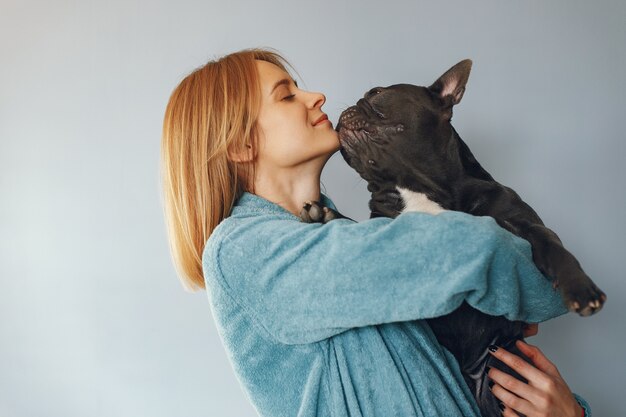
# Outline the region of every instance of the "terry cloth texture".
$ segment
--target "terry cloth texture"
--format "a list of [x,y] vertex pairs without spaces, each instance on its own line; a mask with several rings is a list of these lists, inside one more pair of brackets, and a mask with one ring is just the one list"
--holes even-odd
[[[530,243],[499,227],[493,218],[451,211],[435,215],[417,212],[404,213],[395,218],[375,218],[360,222],[340,218],[325,224],[307,224],[282,207],[259,196],[246,192],[239,198],[230,215],[218,225],[206,243],[203,255],[203,270],[211,309],[221,338],[238,379],[260,417],[326,416],[341,417],[479,416],[478,408],[462,377],[456,359],[439,345],[424,319],[447,314],[465,301],[482,312],[531,323],[545,321],[567,312],[562,299],[533,263]],[[321,194],[322,204],[337,209],[330,199]]]
[[590,406],[589,405],[584,398],[583,398],[579,395],[575,393],[573,393],[574,397],[578,403],[583,409],[584,413],[584,417],[592,417],[591,410]]

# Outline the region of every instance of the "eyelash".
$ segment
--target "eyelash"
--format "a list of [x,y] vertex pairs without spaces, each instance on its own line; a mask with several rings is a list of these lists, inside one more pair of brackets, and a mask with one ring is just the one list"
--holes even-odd
[[293,99],[294,96],[295,98],[295,94],[293,94],[288,96],[287,96],[282,99],[283,100],[289,100]]

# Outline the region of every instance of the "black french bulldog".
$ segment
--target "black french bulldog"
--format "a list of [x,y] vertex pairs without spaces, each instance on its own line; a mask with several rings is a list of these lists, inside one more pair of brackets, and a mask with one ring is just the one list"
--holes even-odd
[[[453,66],[429,87],[403,84],[372,88],[354,105],[343,111],[336,127],[341,145],[341,153],[346,162],[368,182],[368,190],[372,193],[370,201],[371,218],[383,216],[394,218],[405,211],[422,211],[435,214],[445,210],[461,211],[478,216],[492,216],[500,226],[530,242],[534,262],[540,271],[553,279],[553,285],[559,288],[568,309],[586,317],[601,309],[607,296],[592,282],[573,255],[564,248],[556,233],[545,226],[537,214],[514,190],[499,183],[481,166],[451,124],[453,106],[461,101],[473,61],[466,59]],[[497,400],[487,388],[486,366],[493,366],[525,381],[520,375],[487,353],[487,346],[492,344],[500,346],[528,360],[515,346],[515,341],[523,338],[524,323],[507,321],[504,317],[487,316],[465,303],[451,314],[428,321],[439,342],[456,356],[470,390],[474,393],[483,417],[501,415]],[[307,202],[302,209],[301,220],[307,222],[325,222],[345,216],[316,202]]]

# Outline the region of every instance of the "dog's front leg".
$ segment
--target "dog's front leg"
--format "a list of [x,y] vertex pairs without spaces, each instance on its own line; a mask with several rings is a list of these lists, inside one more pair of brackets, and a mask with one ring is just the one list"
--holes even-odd
[[568,309],[584,316],[590,315],[601,309],[606,299],[606,295],[598,288],[583,270],[576,258],[565,248],[556,233],[545,226],[535,211],[527,204],[521,198],[515,191],[494,181],[486,181],[473,179],[465,184],[464,191],[460,199],[459,209],[471,214],[481,216],[487,215],[493,217],[501,227],[531,243],[533,260],[540,271],[552,279],[555,286],[559,288]]
[[606,298],[605,294],[600,290],[583,270],[577,259],[565,248],[555,232],[541,224],[528,222],[527,220],[507,219],[503,221],[508,223],[518,231],[518,235],[531,243],[533,260],[540,271],[554,280],[554,285],[559,288],[567,306],[570,311],[575,311],[583,316],[588,316],[600,310]]
[[344,218],[344,219],[355,220],[343,215],[337,211],[332,209],[333,208],[323,206],[321,202],[317,201],[308,201],[303,204],[303,207],[300,213],[301,222],[312,223],[326,223],[332,220]]

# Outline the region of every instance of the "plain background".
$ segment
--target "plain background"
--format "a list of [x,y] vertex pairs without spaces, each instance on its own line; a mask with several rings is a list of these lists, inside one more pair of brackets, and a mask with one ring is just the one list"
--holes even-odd
[[[369,88],[403,82],[427,86],[456,62],[468,57],[475,61],[463,101],[456,107],[453,124],[479,160],[498,181],[515,189],[559,236],[609,298],[603,312],[588,319],[569,314],[540,326],[540,335],[532,339],[556,363],[573,390],[588,398],[596,416],[623,415],[623,392],[626,367],[622,352],[626,339],[623,262],[625,258],[625,120],[626,6],[623,1],[360,1],[337,2],[237,1],[1,1],[0,23],[0,417],[147,416],[256,416],[238,382],[216,332],[205,292],[186,293],[178,282],[168,250],[162,212],[158,165],[162,119],[168,96],[183,76],[212,58],[250,46],[273,46],[295,65],[305,89],[324,92],[328,98],[324,108],[333,122]],[[345,214],[362,221],[368,218],[366,185],[336,153],[323,173],[323,189]]]

